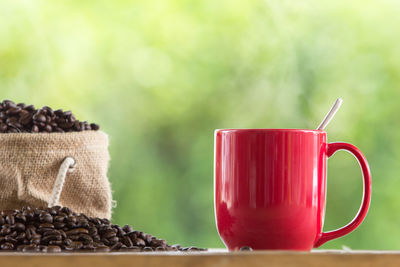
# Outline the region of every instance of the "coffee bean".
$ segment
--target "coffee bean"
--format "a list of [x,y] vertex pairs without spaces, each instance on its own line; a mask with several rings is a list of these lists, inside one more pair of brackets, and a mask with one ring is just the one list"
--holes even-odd
[[22,214],[16,214],[15,216],[15,220],[21,222],[25,223],[26,221],[26,217]]
[[57,230],[49,230],[45,232],[44,232],[43,236],[55,235],[59,235],[61,236],[60,232]]
[[12,125],[9,125],[9,129],[8,132],[11,133],[18,133],[21,132]]
[[146,245],[150,245],[153,239],[153,236],[149,234],[145,234],[144,236],[143,234],[143,238],[146,243]]
[[113,237],[108,239],[111,245],[115,244],[119,242],[119,238],[115,236]]
[[113,228],[117,230],[117,236],[123,236],[127,233],[123,230],[123,228],[118,225],[112,225]]
[[60,246],[64,245],[64,241],[60,240],[52,240],[47,244],[51,245],[55,245]]
[[87,229],[83,228],[76,228],[65,232],[67,236],[72,235],[76,235],[82,233],[86,234],[90,232]]
[[58,127],[53,127],[53,131],[59,133],[63,133],[64,131],[64,130]]
[[46,125],[46,123],[44,122],[35,122],[38,126],[40,130],[42,130],[43,133],[43,130]]
[[19,121],[21,124],[25,126],[31,123],[32,119],[32,114],[27,111],[23,110],[22,112],[21,110],[21,113]]
[[[63,122],[59,124],[59,127],[64,130],[66,131],[70,131],[68,130],[71,129],[74,125],[74,123],[72,122]],[[80,128],[78,129],[75,130],[77,131],[81,131],[82,129]]]
[[19,233],[15,238],[18,242],[23,241],[25,240],[26,236],[27,235],[23,232],[21,233]]
[[[140,231],[135,231],[128,225],[121,227],[115,224],[111,224],[110,220],[90,217],[83,214],[77,214],[65,207],[60,206],[45,209],[26,207],[20,210],[5,210],[0,212],[0,250],[16,250],[24,252],[59,252],[63,250],[70,251],[75,251],[79,250],[103,252],[112,251],[150,251],[202,251],[203,249],[193,247],[183,248],[179,245],[169,246],[166,241]],[[52,117],[51,110],[47,108],[42,113]],[[67,114],[67,120],[75,119],[72,116]]]
[[94,251],[95,249],[95,247],[91,244],[84,244],[82,248],[82,250],[89,251]]
[[18,133],[22,132],[31,133],[46,132],[50,133],[55,132],[65,132],[89,130],[99,130],[99,126],[93,123],[89,124],[86,120],[82,122],[77,120],[70,110],[65,112],[61,110],[53,111],[50,107],[46,106],[36,110],[33,105],[27,105],[23,103],[16,104],[12,101],[6,100],[0,103],[0,133]]
[[110,248],[112,250],[118,250],[122,247],[122,243],[118,242],[114,243]]
[[12,250],[14,249],[14,245],[11,243],[8,242],[1,244],[0,248],[3,250]]
[[14,229],[17,231],[22,232],[20,231],[25,231],[25,227],[26,228],[24,224],[22,223],[17,223],[14,225]]
[[45,243],[48,243],[50,241],[61,241],[62,239],[61,235],[59,234],[57,235],[49,235],[42,237],[41,241]]
[[6,218],[6,222],[11,225],[13,225],[15,222],[15,217],[12,215],[7,215]]
[[51,223],[43,223],[39,225],[39,228],[41,228],[54,229],[54,225]]
[[21,108],[17,106],[15,107],[9,108],[6,112],[7,115],[16,115],[20,113],[21,112]]
[[23,247],[22,252],[36,252],[40,251],[40,248],[37,246],[33,244],[32,245],[28,245]]
[[22,109],[23,109],[27,106],[23,103],[20,103],[16,105],[21,108]]
[[64,228],[66,224],[64,223],[59,222],[55,222],[54,225],[54,226],[56,229],[60,229]]
[[67,222],[72,223],[76,223],[77,221],[76,217],[72,215],[69,215],[67,218]]
[[0,235],[3,235],[4,236],[10,233],[11,233],[11,229],[8,227],[4,227],[4,224],[3,227],[0,231]]
[[90,123],[91,129],[92,130],[96,130],[94,131],[99,130],[99,125],[92,123],[91,125]]
[[87,234],[80,234],[79,236],[79,240],[84,242],[85,244],[92,243],[93,243],[93,241],[92,237],[91,237]]
[[18,121],[18,118],[14,116],[10,116],[8,117],[7,117],[5,122],[8,124],[10,124],[14,123]]
[[38,133],[40,129],[39,128],[37,125],[33,125],[31,129],[31,132],[36,133]]
[[38,110],[33,116],[33,120],[37,122],[46,122],[46,118],[45,115],[42,114],[41,110]]
[[3,100],[2,105],[3,107],[7,109],[8,107],[9,109],[11,104],[12,105],[15,107],[16,106],[13,101],[6,99],[8,100]]
[[133,232],[134,231],[132,227],[129,225],[125,225],[123,228],[123,229],[126,233]]
[[33,105],[29,105],[25,107],[24,110],[29,111],[30,111],[30,112],[35,110],[35,107]]
[[53,223],[53,218],[50,213],[44,213],[40,215],[39,218],[41,222],[45,223],[49,223],[49,224]]
[[75,122],[76,120],[75,116],[72,114],[69,116],[68,117],[68,121],[71,122]]
[[56,222],[62,222],[60,223],[64,222],[64,221],[66,217],[62,216],[55,216],[53,220]]
[[27,216],[32,217],[35,213],[31,207],[27,206],[28,207],[24,207],[22,210],[24,215]]
[[59,246],[54,245],[50,245],[49,247],[48,245],[46,252],[55,253],[61,252],[61,247]]
[[165,240],[161,240],[153,239],[150,243],[152,247],[164,247],[166,246],[166,242]]
[[67,236],[64,231],[60,229],[59,231],[58,229],[58,231],[64,240],[65,239],[67,238]]
[[31,244],[34,244],[39,245],[41,243],[41,239],[40,236],[34,236],[36,237],[32,237],[30,241]]
[[96,227],[90,227],[89,230],[89,234],[93,236],[98,234],[98,231]]
[[51,133],[53,130],[51,126],[52,125],[47,124],[44,128],[43,130],[46,132]]
[[114,231],[110,230],[106,232],[103,236],[104,238],[109,239],[115,237],[116,237],[116,233]]
[[140,238],[136,238],[138,239],[132,240],[132,241],[135,246],[139,246],[143,247],[147,245],[146,244],[144,240]]
[[109,240],[105,238],[101,238],[100,241],[101,242],[105,245],[108,246],[112,245],[110,241]]
[[32,235],[31,231],[27,230],[25,233],[25,236],[27,240],[31,240],[32,236]]
[[111,224],[111,223],[108,219],[104,218],[99,220],[104,224],[107,225]]
[[17,247],[17,251],[23,251],[23,249],[24,249],[26,245],[20,245]]
[[67,238],[64,239],[64,244],[68,246],[70,246],[71,245],[73,241],[71,239]]
[[57,117],[61,117],[63,114],[63,110],[61,109],[57,109],[59,110],[55,110],[54,113]]
[[74,248],[76,250],[81,249],[83,247],[83,243],[79,241],[73,241],[70,246]]
[[16,244],[18,241],[11,236],[5,236],[4,241],[7,242],[14,244]]
[[2,133],[6,132],[8,128],[7,124],[4,123],[0,123],[0,133]]
[[36,228],[35,226],[30,224],[31,225],[27,225],[26,227],[26,231],[28,231],[32,234],[30,235],[35,235],[36,233]]
[[121,241],[122,241],[122,243],[128,247],[132,247],[133,245],[132,241],[131,240],[128,236],[124,236]]
[[[17,231],[13,231],[8,235],[11,237],[15,238],[18,234],[18,232]],[[13,227],[15,226],[11,226],[11,229],[15,228]]]
[[76,235],[69,235],[68,238],[74,241],[78,241],[80,238],[78,234]]
[[37,247],[38,251],[42,252],[46,252],[47,246],[45,245],[38,245]]
[[94,235],[93,236],[93,241],[97,242],[101,240],[101,239],[100,235],[96,234]]

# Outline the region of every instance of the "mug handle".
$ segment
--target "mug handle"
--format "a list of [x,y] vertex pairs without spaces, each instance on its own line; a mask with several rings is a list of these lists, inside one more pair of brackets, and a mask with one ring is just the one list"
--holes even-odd
[[314,244],[314,248],[320,247],[323,244],[330,240],[338,238],[350,233],[358,227],[362,222],[367,214],[370,203],[371,195],[371,175],[368,163],[365,157],[359,149],[353,145],[347,143],[339,142],[334,143],[328,143],[327,154],[328,158],[332,156],[336,151],[341,150],[346,150],[355,156],[359,163],[362,171],[363,177],[363,197],[361,205],[357,214],[351,222],[345,226],[336,230],[321,233]]

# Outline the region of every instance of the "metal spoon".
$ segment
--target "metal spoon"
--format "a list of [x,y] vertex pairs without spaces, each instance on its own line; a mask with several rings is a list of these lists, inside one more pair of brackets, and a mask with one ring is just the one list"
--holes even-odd
[[338,98],[325,117],[318,127],[317,130],[324,130],[326,126],[327,126],[334,116],[340,107],[343,101],[342,98]]

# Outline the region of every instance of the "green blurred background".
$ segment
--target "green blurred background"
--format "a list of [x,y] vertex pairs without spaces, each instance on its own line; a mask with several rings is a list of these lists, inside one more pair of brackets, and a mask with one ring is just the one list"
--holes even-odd
[[[400,249],[400,165],[400,27],[400,1],[326,1],[205,0],[201,1],[178,0],[142,1],[0,1],[0,98],[73,110],[78,119],[96,122],[110,135],[111,166],[109,172],[114,197],[118,204],[113,213],[113,221],[120,224],[130,223],[138,229],[186,246],[222,247],[214,224],[213,201],[213,131],[217,128],[315,128],[338,96],[345,100],[342,108],[327,129],[330,141],[345,141],[355,144],[364,152],[370,163],[373,176],[372,206],[364,223],[350,235],[326,244],[322,248],[340,248],[344,245],[354,249]],[[362,193],[361,174],[357,163],[350,154],[340,152],[329,162],[327,211],[325,230],[334,229],[350,221],[358,209]]]

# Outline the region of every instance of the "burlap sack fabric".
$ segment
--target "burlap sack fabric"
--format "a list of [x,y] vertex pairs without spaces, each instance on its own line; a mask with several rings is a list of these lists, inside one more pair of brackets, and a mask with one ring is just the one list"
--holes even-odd
[[79,213],[84,213],[90,216],[110,219],[111,215],[111,191],[109,182],[107,178],[107,172],[109,159],[108,146],[108,136],[100,131],[84,131],[82,132],[60,133],[14,133],[0,134],[0,210],[21,208],[23,206],[28,205],[46,207],[49,200],[60,165],[66,157],[70,156],[76,160],[76,166],[73,172],[67,174],[59,202],[59,206],[66,206]]

